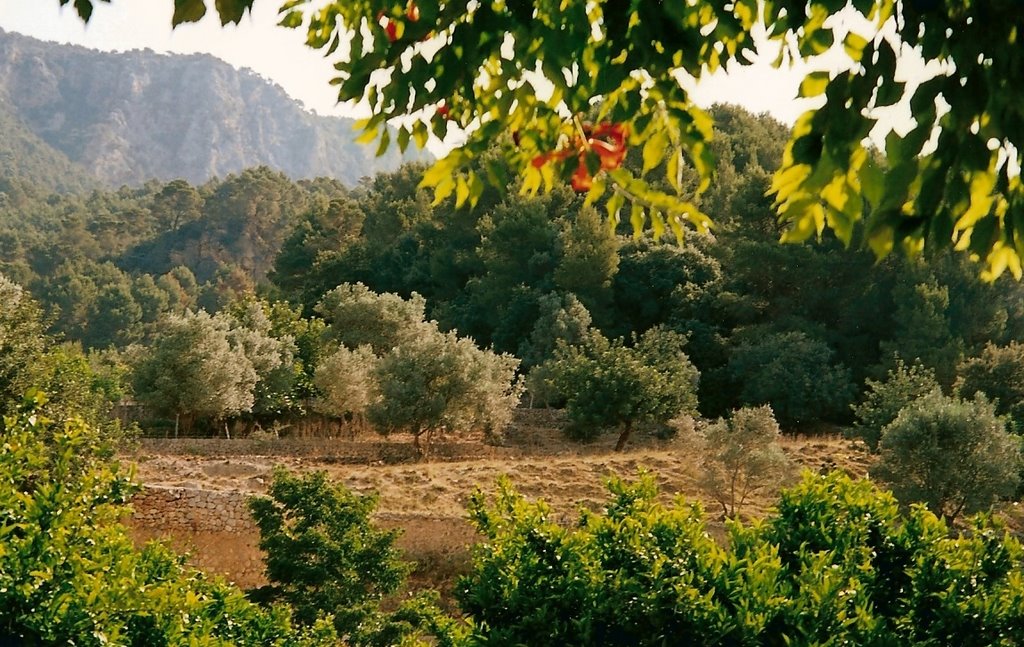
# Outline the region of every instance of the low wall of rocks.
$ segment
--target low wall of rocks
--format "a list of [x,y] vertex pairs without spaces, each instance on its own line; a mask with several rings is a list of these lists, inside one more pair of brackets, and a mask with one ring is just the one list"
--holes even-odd
[[258,532],[248,510],[247,502],[251,494],[238,491],[207,490],[181,487],[147,486],[133,499],[133,524],[182,531],[224,531],[248,534]]

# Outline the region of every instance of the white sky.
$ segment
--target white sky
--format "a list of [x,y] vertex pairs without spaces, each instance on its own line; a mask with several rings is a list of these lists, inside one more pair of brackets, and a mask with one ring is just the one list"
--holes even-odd
[[[73,43],[97,49],[118,51],[147,48],[160,52],[209,53],[237,67],[247,67],[282,86],[290,95],[320,114],[358,116],[354,108],[337,104],[334,88],[328,84],[334,71],[329,61],[303,44],[304,32],[278,27],[276,10],[280,2],[261,0],[255,3],[255,13],[246,16],[238,26],[221,27],[212,9],[201,22],[170,29],[173,0],[116,0],[111,4],[96,1],[93,19],[85,26],[69,5],[61,9],[57,0],[0,0],[0,28],[51,41]],[[705,79],[693,92],[694,99],[703,107],[715,102],[727,102],[741,105],[754,112],[767,112],[789,125],[809,106],[806,102],[796,100],[798,85],[808,67],[780,71],[772,68],[766,55],[765,60]]]

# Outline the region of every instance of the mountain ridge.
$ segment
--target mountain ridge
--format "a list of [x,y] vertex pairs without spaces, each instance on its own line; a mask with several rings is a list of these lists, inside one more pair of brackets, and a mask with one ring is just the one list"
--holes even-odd
[[[289,95],[283,89],[250,69],[238,69],[208,54],[163,54],[148,50],[104,52],[75,45],[52,43],[0,29],[0,120],[9,134],[0,145],[0,178],[42,183],[52,190],[70,190],[90,183],[111,186],[181,178],[195,184],[264,164],[297,179],[329,176],[353,186],[362,176],[397,167],[404,157],[394,150],[377,159],[373,148],[357,144],[352,119],[314,114]],[[38,155],[43,161],[35,163],[17,159],[19,154]],[[32,166],[39,167],[35,173],[25,171]]]

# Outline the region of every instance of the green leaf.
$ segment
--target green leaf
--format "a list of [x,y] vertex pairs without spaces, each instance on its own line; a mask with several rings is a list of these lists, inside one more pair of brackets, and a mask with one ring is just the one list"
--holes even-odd
[[625,198],[622,193],[614,190],[606,205],[610,223],[613,231],[620,221],[620,211],[625,203]]
[[[93,3],[89,0],[74,0],[74,6],[76,11],[82,20],[87,23],[90,19],[93,11]],[[61,6],[64,6],[68,0],[61,0]]]
[[245,12],[251,10],[252,0],[216,0],[215,5],[221,21],[222,26],[231,23],[239,23]]
[[798,97],[813,97],[818,96],[824,93],[830,81],[830,75],[828,72],[821,71],[808,74],[802,81],[799,87]]
[[668,133],[663,127],[652,134],[649,134],[642,151],[643,163],[643,168],[642,173],[645,174],[656,167],[664,159],[666,149],[668,146]]
[[[457,209],[462,207],[470,197],[470,189],[464,177],[459,176],[456,181],[455,196],[456,194],[456,207]],[[435,199],[435,203],[440,201]]]
[[849,32],[844,40],[844,50],[849,57],[855,61],[859,61],[863,55],[865,47],[867,46],[869,41],[865,38],[853,32]]
[[470,207],[476,207],[480,198],[483,195],[485,187],[484,182],[478,174],[474,172],[470,172],[467,180],[470,191]]
[[278,25],[287,28],[297,28],[302,26],[304,19],[303,14],[299,11],[290,11],[285,13],[278,23]]
[[662,214],[658,209],[650,209],[650,215],[652,226],[652,231],[655,242],[661,240],[666,230],[666,224]]
[[631,212],[630,221],[632,226],[634,239],[638,239],[642,236],[646,219],[642,206],[634,202],[631,207]]
[[892,105],[898,102],[903,98],[904,94],[905,83],[883,78],[877,89],[875,97],[874,105],[880,107]]
[[390,144],[390,131],[386,126],[381,133],[380,142],[376,151],[376,156],[379,157],[383,156],[387,151]]
[[862,167],[859,177],[862,189],[862,194],[869,204],[875,207],[881,204],[884,194],[885,181],[883,172],[881,170],[873,160],[869,158]]
[[419,149],[422,149],[426,147],[429,137],[429,133],[425,124],[421,121],[417,121],[413,125],[412,135]]
[[378,133],[378,129],[375,127],[369,127],[355,139],[356,143],[363,144],[368,144],[374,141],[377,137]]
[[456,188],[456,183],[451,175],[445,175],[434,185],[435,191],[435,195],[431,206],[437,206],[453,193]]
[[590,206],[605,193],[607,187],[607,183],[603,174],[599,174],[593,179],[591,187],[588,191],[584,202],[584,206]]
[[172,18],[172,25],[175,26],[188,22],[196,22],[202,19],[207,10],[205,5],[204,0],[174,0],[174,10]]

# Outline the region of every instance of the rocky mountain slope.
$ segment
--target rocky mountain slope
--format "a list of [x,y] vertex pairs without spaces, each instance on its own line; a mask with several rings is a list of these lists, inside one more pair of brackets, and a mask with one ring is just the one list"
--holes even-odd
[[164,55],[147,50],[113,54],[47,42],[0,30],[0,122],[4,133],[0,140],[0,182],[13,178],[43,184],[53,190],[70,190],[92,182],[113,186],[139,183],[152,178],[165,180],[180,178],[196,183],[258,165],[268,165],[296,179],[330,175],[351,185],[363,176],[396,167],[400,161],[397,151],[376,159],[373,148],[356,144],[351,120],[311,114],[276,85],[248,70],[238,70],[209,55]]

